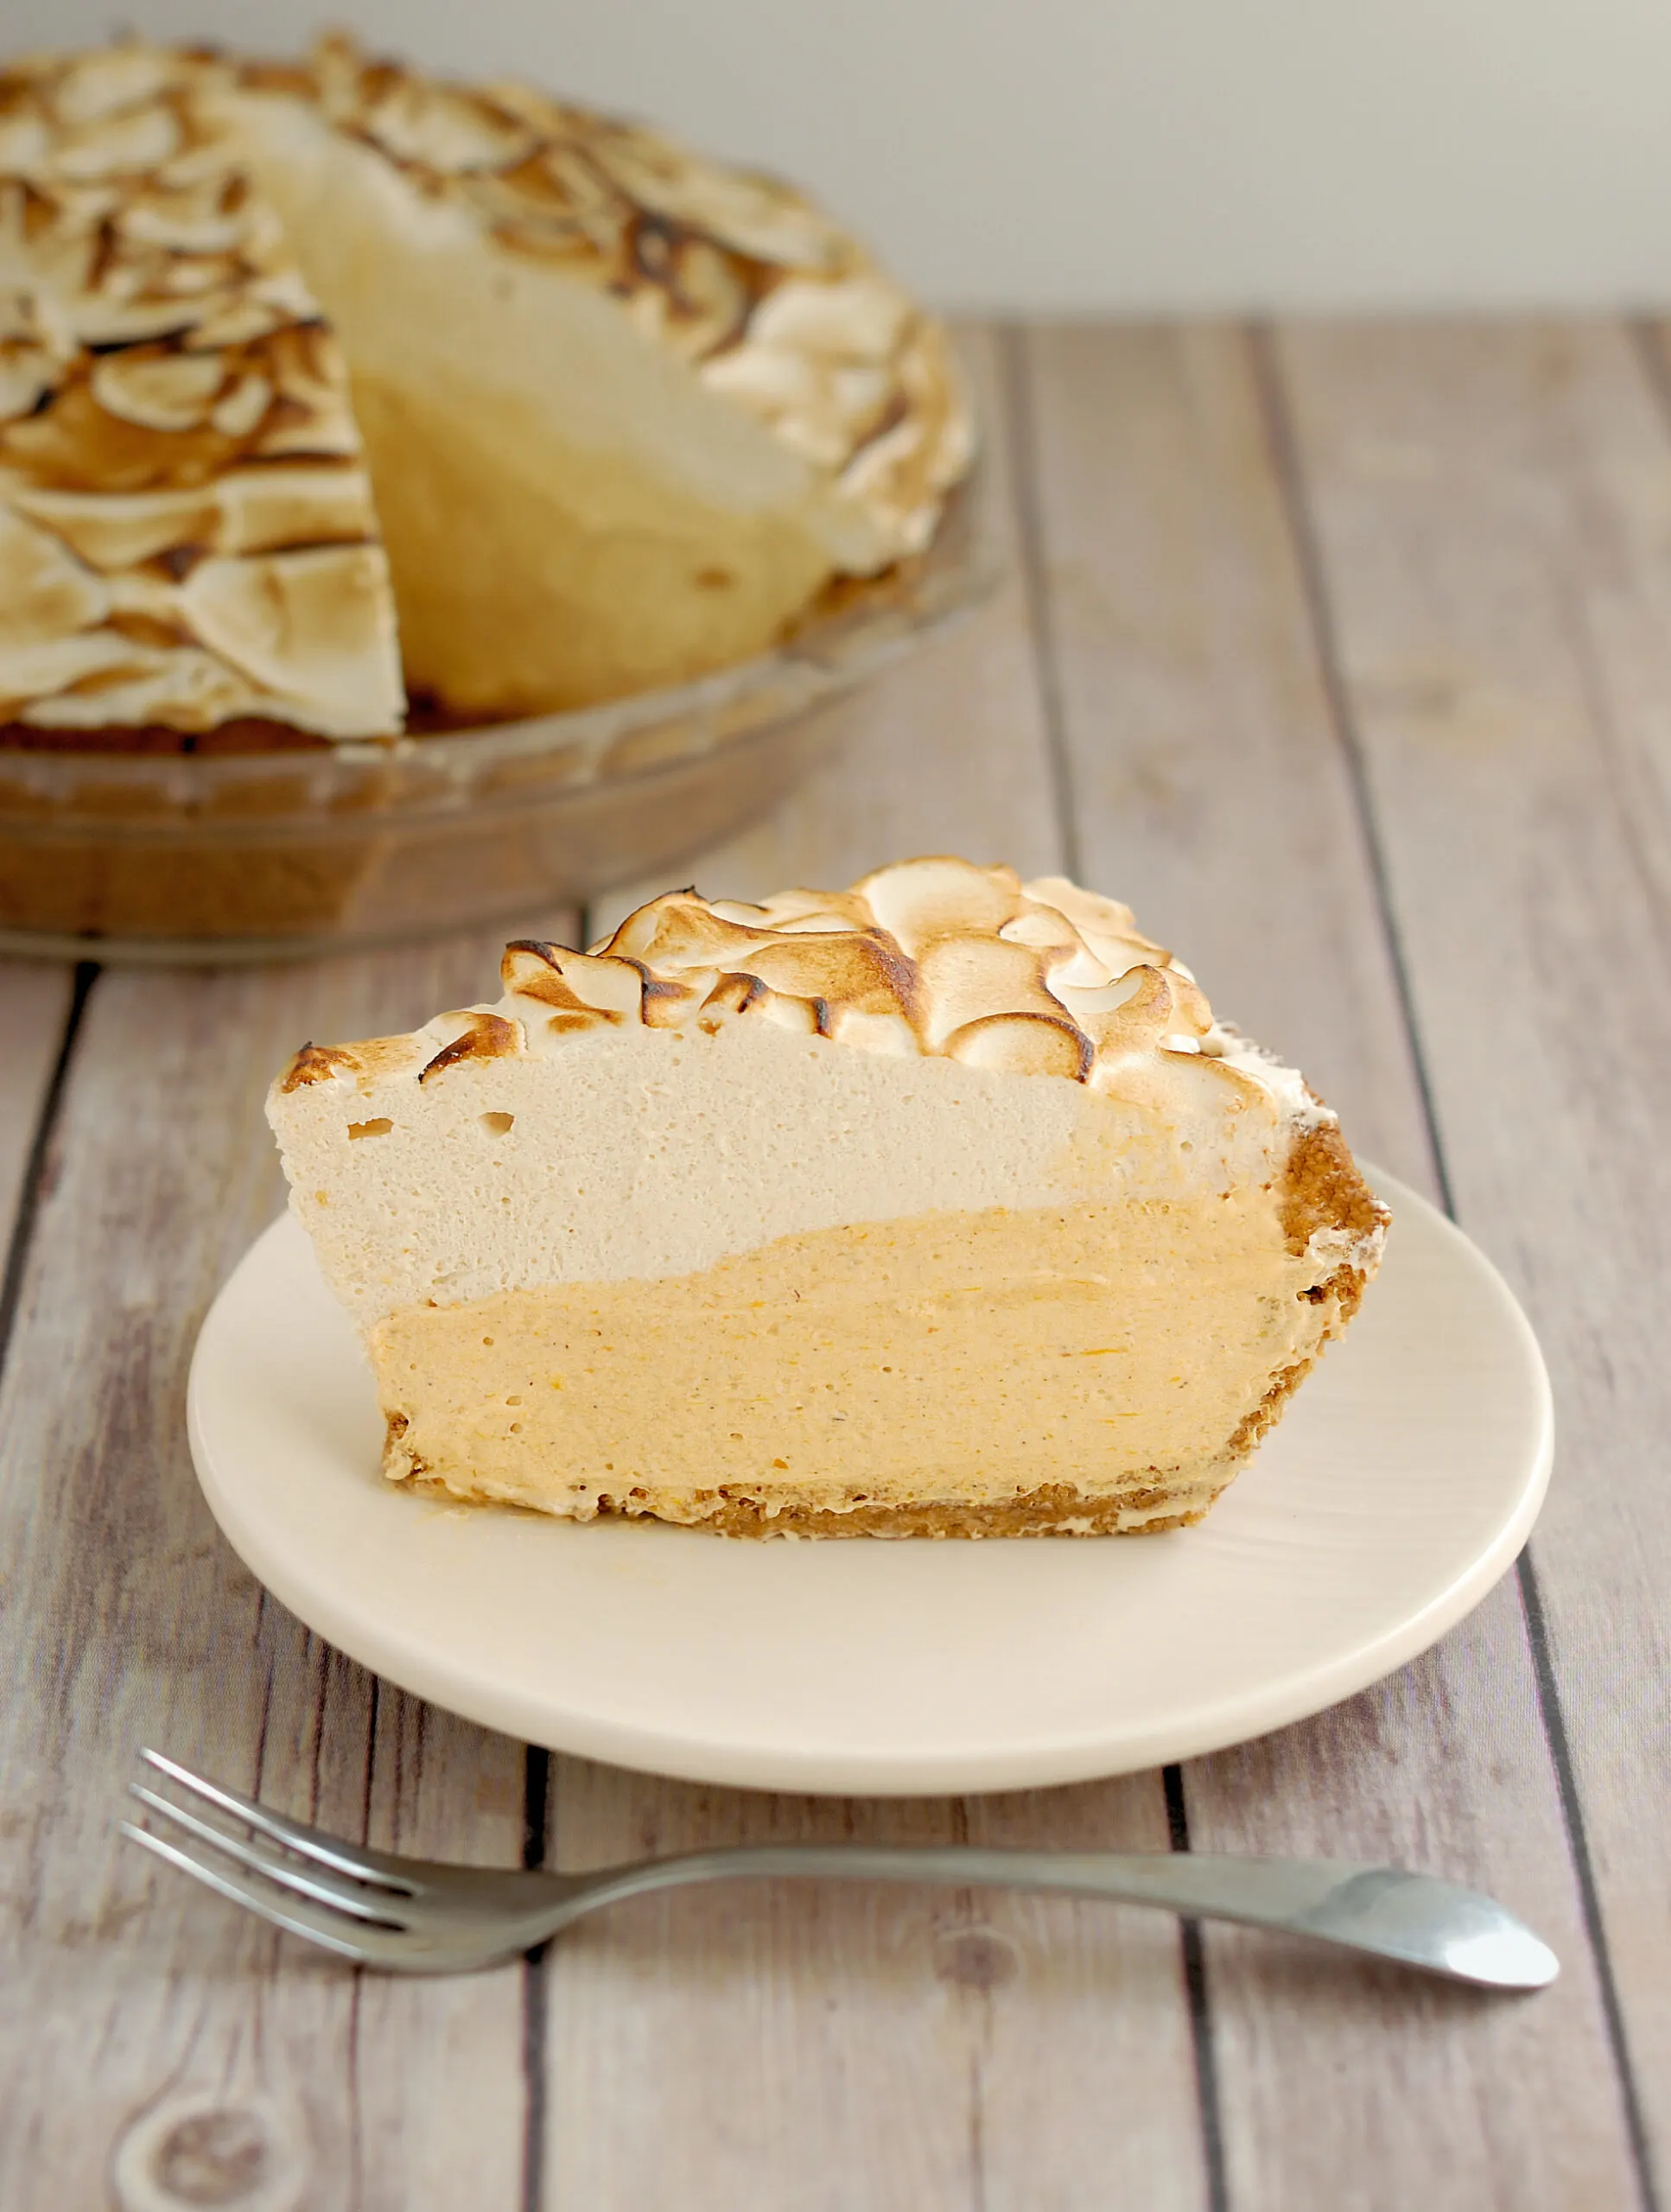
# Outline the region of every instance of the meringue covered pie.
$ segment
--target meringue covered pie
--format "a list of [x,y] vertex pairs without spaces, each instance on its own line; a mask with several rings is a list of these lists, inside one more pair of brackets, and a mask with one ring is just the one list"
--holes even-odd
[[958,1535],[1146,1531],[1198,1520],[1354,1310],[1377,1262],[1388,1217],[1304,1079],[1216,1020],[1189,971],[1136,931],[1128,908],[1056,879],[933,858],[881,869],[842,893],[791,890],[757,906],[673,893],[642,907],[589,954],[531,942],[508,948],[499,1002],[441,1016],[415,1034],[299,1052],[269,1101],[293,1196],[327,1278],[365,1333],[387,1424],[386,1474],[578,1518],[634,1514],[740,1534]]
[[845,582],[880,576],[926,549],[973,448],[970,410],[944,334],[845,232],[792,189],[515,83],[462,86],[366,56],[340,37],[293,64],[130,41],[0,66],[0,741],[32,749],[272,751],[465,725],[565,709],[683,681],[759,655]]

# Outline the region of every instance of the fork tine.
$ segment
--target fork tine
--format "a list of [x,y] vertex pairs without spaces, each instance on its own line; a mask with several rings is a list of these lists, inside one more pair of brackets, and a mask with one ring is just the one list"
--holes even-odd
[[186,1789],[295,1851],[341,1873],[416,1896],[424,1886],[397,1857],[353,1845],[276,1814],[254,1800],[203,1778],[151,1748],[141,1749],[140,1758]]
[[386,1889],[380,1896],[345,1877],[308,1873],[295,1859],[288,1859],[225,1831],[137,1783],[129,1783],[129,1793],[149,1808],[238,1863],[264,1875],[276,1885],[336,1908],[357,1918],[392,1927],[405,1924],[391,1917],[391,1909],[402,1901]]
[[121,1833],[230,1901],[244,1906],[277,1927],[346,1959],[391,1967],[427,1970],[430,1963],[421,1943],[390,1929],[359,1927],[331,1911],[290,1900],[257,1880],[207,1865],[187,1852],[132,1822],[123,1821]]

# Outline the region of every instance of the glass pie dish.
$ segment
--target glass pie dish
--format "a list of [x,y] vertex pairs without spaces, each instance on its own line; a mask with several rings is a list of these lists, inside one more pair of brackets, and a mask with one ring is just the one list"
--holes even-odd
[[837,734],[829,708],[904,653],[976,606],[998,579],[985,471],[977,470],[952,499],[931,547],[918,560],[874,582],[845,586],[769,654],[684,684],[581,709],[435,735],[285,752],[212,755],[0,749],[0,952],[147,962],[226,962],[301,957],[489,925],[659,869],[768,810]]

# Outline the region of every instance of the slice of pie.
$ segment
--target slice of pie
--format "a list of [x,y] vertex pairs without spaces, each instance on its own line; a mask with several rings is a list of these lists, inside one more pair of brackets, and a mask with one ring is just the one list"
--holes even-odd
[[791,890],[756,906],[675,893],[651,902],[589,955],[533,942],[508,948],[498,1004],[443,1015],[414,1034],[299,1052],[269,1103],[298,1215],[368,1344],[387,1427],[387,1475],[571,1516],[643,1515],[740,1534],[965,1535],[1153,1530],[1199,1519],[1356,1309],[1388,1224],[1326,1109],[1297,1075],[1216,1020],[1188,970],[1135,931],[1128,909],[1057,879],[930,858],[882,869],[840,894]]

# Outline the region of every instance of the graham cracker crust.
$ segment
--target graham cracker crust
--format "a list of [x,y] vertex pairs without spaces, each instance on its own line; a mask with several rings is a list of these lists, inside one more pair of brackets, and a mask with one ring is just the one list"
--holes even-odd
[[47,727],[18,721],[0,721],[0,750],[130,755],[226,756],[327,749],[333,741],[325,736],[265,717],[242,715],[199,731],[187,731],[160,724]]
[[[897,1505],[862,1504],[840,1510],[791,1507],[772,1512],[760,1497],[696,1492],[689,1516],[659,1515],[634,1491],[619,1499],[605,1496],[594,1499],[592,1519],[651,1520],[712,1534],[748,1539],[878,1537],[978,1540],[991,1537],[1153,1534],[1191,1525],[1203,1518],[1220,1493],[1194,1494],[1190,1506],[1169,1514],[1155,1511],[1179,1495],[1170,1485],[1125,1491],[1113,1497],[1087,1496],[1068,1484],[1047,1484],[1001,1503],[961,1504],[943,1501]],[[483,1498],[479,1493],[462,1493],[435,1477],[408,1452],[385,1458],[384,1474],[433,1497],[539,1510],[524,1500]],[[1134,1512],[1148,1516],[1136,1522],[1121,1518]]]
[[[1171,1514],[1132,1522],[1121,1517],[1162,1506],[1176,1494],[1164,1487],[1126,1492],[1114,1497],[1089,1497],[1069,1484],[1050,1484],[1000,1503],[969,1504],[931,1502],[894,1506],[867,1504],[839,1510],[790,1508],[771,1514],[759,1499],[727,1498],[688,1525],[728,1536],[760,1539],[776,1536],[961,1539],[1088,1535],[1145,1535],[1189,1525],[1202,1519],[1217,1494]],[[612,1517],[647,1517],[644,1509],[600,1500],[600,1513]]]
[[[1330,1121],[1297,1136],[1289,1153],[1281,1199],[1281,1224],[1291,1252],[1303,1254],[1312,1235],[1319,1230],[1337,1230],[1367,1236],[1390,1219],[1387,1208],[1376,1199],[1362,1176],[1337,1123]],[[1356,1308],[1356,1299],[1341,1315],[1343,1324]],[[1364,1278],[1357,1276],[1360,1294]]]

